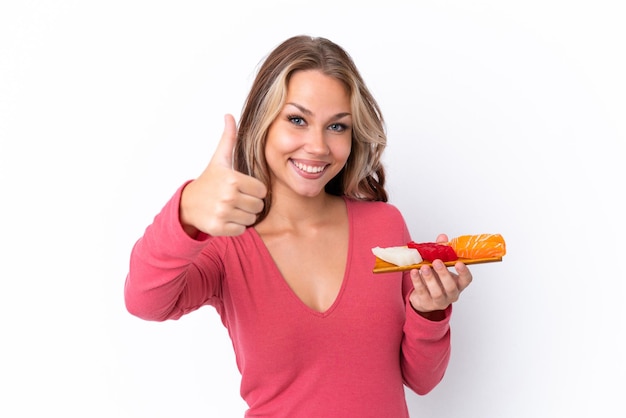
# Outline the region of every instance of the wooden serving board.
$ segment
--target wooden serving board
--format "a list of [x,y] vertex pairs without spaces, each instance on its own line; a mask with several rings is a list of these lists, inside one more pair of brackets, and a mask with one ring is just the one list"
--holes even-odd
[[[431,265],[431,263],[426,261],[422,262],[418,264],[403,266],[398,266],[384,261],[376,257],[375,265],[373,271],[375,273],[383,273],[392,272],[405,271],[413,269],[418,269],[424,265]],[[444,263],[447,267],[453,266],[459,261],[460,261],[467,265],[474,264],[480,264],[485,263],[498,262],[502,261],[502,257],[489,257],[491,258],[469,259],[459,258],[458,260],[450,261]]]

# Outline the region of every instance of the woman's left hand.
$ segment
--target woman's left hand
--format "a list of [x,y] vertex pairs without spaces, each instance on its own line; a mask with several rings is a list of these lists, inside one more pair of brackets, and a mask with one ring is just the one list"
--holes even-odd
[[[449,305],[458,300],[461,293],[472,282],[472,275],[468,267],[463,262],[457,262],[454,266],[456,273],[449,270],[441,260],[435,260],[431,266],[423,266],[419,269],[414,269],[409,272],[413,283],[414,289],[410,296],[410,302],[414,310],[415,310],[423,316],[430,319],[443,319],[442,313]],[[447,242],[448,238],[444,233],[437,237],[437,242]]]

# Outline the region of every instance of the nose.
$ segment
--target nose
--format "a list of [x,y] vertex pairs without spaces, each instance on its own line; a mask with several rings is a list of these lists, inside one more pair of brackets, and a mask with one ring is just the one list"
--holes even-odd
[[310,130],[307,134],[304,149],[309,153],[315,155],[328,155],[330,151],[327,140],[328,139],[325,130]]

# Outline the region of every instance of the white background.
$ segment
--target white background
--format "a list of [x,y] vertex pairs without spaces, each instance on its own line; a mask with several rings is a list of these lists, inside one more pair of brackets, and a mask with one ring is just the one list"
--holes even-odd
[[0,415],[4,417],[242,417],[245,407],[238,394],[238,377],[228,336],[210,307],[168,323],[144,322],[126,313],[122,295],[130,248],[178,185],[203,170],[221,133],[223,113],[239,113],[259,60],[283,39],[296,34],[326,36],[348,49],[383,109],[388,124],[389,146],[385,157],[391,201],[403,211],[415,240],[429,241],[437,234],[503,233],[509,251],[503,262],[473,267],[474,282],[454,308],[452,360],[442,383],[425,397],[406,393],[413,417],[624,417],[623,383],[626,378],[623,295],[625,290],[624,197],[626,125],[625,15],[619,1],[419,1],[345,2],[320,0],[239,2],[179,1],[8,1],[0,4],[0,73],[1,299]]

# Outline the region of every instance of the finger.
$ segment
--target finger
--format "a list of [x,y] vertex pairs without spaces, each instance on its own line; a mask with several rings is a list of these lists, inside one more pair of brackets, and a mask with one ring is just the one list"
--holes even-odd
[[443,243],[448,242],[448,236],[445,234],[439,234],[436,239],[436,242],[439,243]]
[[455,275],[452,274],[441,260],[435,260],[432,264],[434,270],[439,278],[442,287],[446,295],[456,301],[460,292],[459,287]]
[[473,279],[472,273],[469,269],[465,264],[461,262],[457,262],[455,265],[455,269],[458,275],[458,280],[459,288],[462,290],[469,286]]
[[421,297],[429,296],[428,289],[421,276],[420,272],[416,269],[412,269],[410,272],[410,275],[415,292]]
[[[267,188],[264,183],[257,179],[251,176],[246,175],[241,173],[235,172],[236,175],[237,189],[239,192],[252,197],[256,199],[262,199],[266,197],[267,193]],[[256,211],[258,212],[263,208],[262,207]]]
[[410,299],[411,306],[416,310],[422,312],[427,312],[433,309],[432,299],[430,293],[426,284],[419,270],[414,269],[410,271],[410,275],[411,279],[414,289],[412,292]]
[[[234,207],[248,213],[255,215],[262,211],[264,207],[264,203],[263,199],[265,196],[265,191],[266,189],[264,184],[257,180],[258,183],[252,192],[240,192],[237,197],[237,201],[235,202]],[[251,178],[255,181],[257,179]]]
[[257,216],[257,212],[250,212],[237,208],[232,210],[227,223],[234,223],[246,227],[251,225],[256,222]]
[[439,278],[434,272],[432,266],[425,265],[420,268],[419,272],[425,287],[426,287],[428,293],[433,300],[438,301],[445,297],[444,290]]
[[247,227],[251,225],[255,222],[257,217],[256,215],[236,208],[228,207],[228,205],[221,205],[214,216],[204,218],[198,229],[214,236],[234,236],[243,233]]
[[224,126],[224,130],[211,161],[224,167],[232,168],[233,154],[236,142],[237,130],[234,118],[231,114],[226,114],[224,118],[225,125]]
[[236,236],[240,235],[244,233],[247,227],[243,225],[233,222],[229,223],[227,223],[223,226],[221,235],[224,236]]

